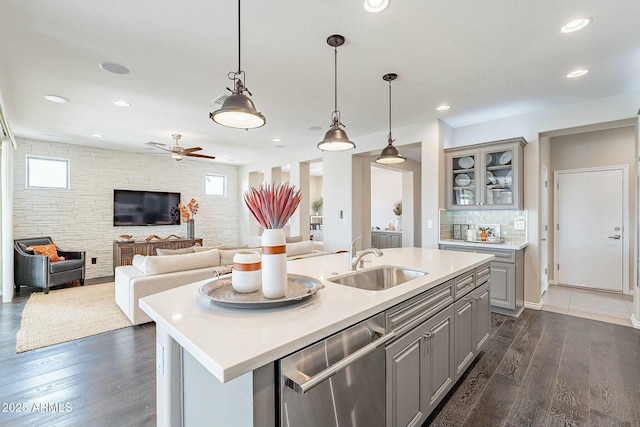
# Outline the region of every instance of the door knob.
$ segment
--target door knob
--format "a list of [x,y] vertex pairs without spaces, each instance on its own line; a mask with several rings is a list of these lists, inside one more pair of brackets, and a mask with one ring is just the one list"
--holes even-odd
[[613,239],[619,240],[621,237],[621,235],[614,235],[612,236],[608,236],[608,238]]

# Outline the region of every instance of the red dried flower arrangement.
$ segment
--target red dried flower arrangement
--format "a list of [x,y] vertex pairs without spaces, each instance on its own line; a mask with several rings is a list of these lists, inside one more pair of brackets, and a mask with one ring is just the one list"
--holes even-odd
[[295,186],[292,186],[287,183],[281,184],[262,184],[259,188],[250,188],[250,190],[244,193],[244,199],[247,206],[252,214],[264,229],[276,229],[284,227],[299,205],[302,198],[301,190],[295,190]]

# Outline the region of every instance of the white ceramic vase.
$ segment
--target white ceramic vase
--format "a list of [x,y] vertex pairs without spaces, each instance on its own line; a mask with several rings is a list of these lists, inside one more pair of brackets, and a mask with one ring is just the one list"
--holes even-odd
[[394,227],[396,231],[402,231],[402,216],[396,216],[394,222]]
[[261,256],[259,252],[255,251],[239,251],[233,257],[232,280],[232,286],[235,291],[241,293],[248,293],[258,291],[260,288],[262,276]]
[[265,297],[273,299],[282,297],[286,294],[288,285],[287,278],[286,239],[285,234],[283,229],[265,229],[262,235],[262,291]]

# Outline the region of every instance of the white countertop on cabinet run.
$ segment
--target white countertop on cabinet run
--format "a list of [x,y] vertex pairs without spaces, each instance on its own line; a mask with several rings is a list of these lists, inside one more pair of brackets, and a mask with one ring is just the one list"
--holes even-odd
[[474,242],[470,242],[463,240],[446,239],[444,240],[440,240],[438,244],[455,246],[474,247],[492,249],[515,250],[520,250],[525,248],[529,245],[527,242],[507,241],[503,243],[490,243]]
[[316,295],[298,304],[282,307],[262,309],[238,309],[219,306],[199,294],[198,289],[205,280],[142,298],[139,305],[152,319],[220,381],[224,383],[269,363],[380,312],[448,280],[469,269],[474,268],[493,259],[493,255],[447,251],[419,248],[384,249],[382,257],[366,256],[365,269],[379,265],[395,265],[424,270],[429,274],[383,291],[368,291],[335,284],[326,280],[335,274],[348,273],[348,253],[334,254],[297,260],[288,262],[288,272],[315,277],[326,286]]

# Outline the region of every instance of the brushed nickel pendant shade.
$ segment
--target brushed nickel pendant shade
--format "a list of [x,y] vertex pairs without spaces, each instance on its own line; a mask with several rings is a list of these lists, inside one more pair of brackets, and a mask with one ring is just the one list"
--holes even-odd
[[229,73],[227,77],[234,82],[234,89],[226,88],[232,93],[224,102],[220,109],[210,113],[210,118],[215,122],[224,126],[243,129],[257,128],[262,126],[266,123],[266,119],[261,113],[257,111],[253,101],[243,93],[253,96],[243,83],[243,78],[246,82],[246,77],[244,72],[241,68],[241,15],[240,0],[238,0],[238,71]]
[[397,78],[397,74],[394,73],[384,74],[383,79],[389,83],[389,125],[388,144],[381,152],[381,153],[375,161],[376,163],[383,164],[397,164],[406,161],[406,157],[401,156],[398,151],[396,147],[392,146],[394,141],[392,137],[391,128],[391,82]]
[[337,48],[345,43],[345,37],[341,35],[332,35],[327,38],[327,45],[334,47],[334,110],[331,115],[332,121],[330,128],[326,133],[323,140],[317,144],[317,148],[323,151],[343,151],[355,148],[355,143],[351,142],[346,133],[341,127],[344,127],[340,120],[340,113],[337,107]]

